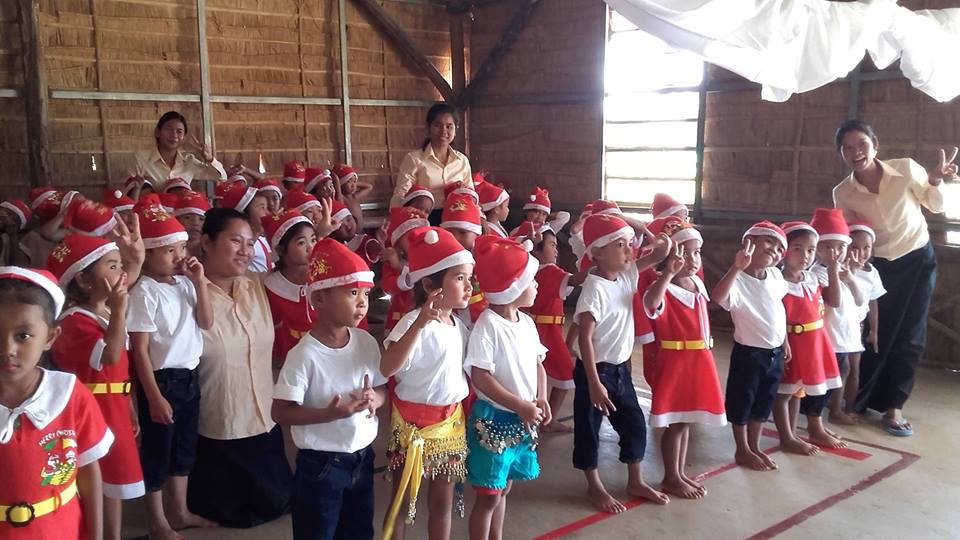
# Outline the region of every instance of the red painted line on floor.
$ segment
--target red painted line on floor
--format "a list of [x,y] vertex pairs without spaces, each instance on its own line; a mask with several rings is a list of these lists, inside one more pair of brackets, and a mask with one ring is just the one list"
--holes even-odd
[[[862,461],[872,457],[872,454],[847,447],[848,448],[833,448],[817,445],[824,452],[859,461]],[[774,429],[764,428],[761,435],[772,438],[779,438],[778,432]]]

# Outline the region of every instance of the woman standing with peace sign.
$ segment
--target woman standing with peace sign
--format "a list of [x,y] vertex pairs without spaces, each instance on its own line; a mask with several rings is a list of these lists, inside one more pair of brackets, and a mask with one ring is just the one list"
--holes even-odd
[[876,233],[873,264],[878,271],[887,293],[878,300],[879,322],[876,331],[879,339],[878,348],[867,347],[860,364],[860,385],[854,410],[861,412],[868,408],[884,413],[883,424],[890,435],[911,436],[914,429],[901,412],[912,390],[918,365],[925,348],[928,313],[936,279],[936,261],[922,207],[934,213],[943,213],[942,181],[957,179],[957,166],[953,162],[959,152],[955,146],[950,152],[939,150],[939,160],[929,172],[910,158],[877,160],[878,139],[871,125],[858,120],[847,120],[837,131],[835,141],[842,158],[853,172],[833,189],[835,207],[842,209],[848,221],[861,220],[870,223]]
[[[141,181],[138,185],[149,184],[154,191],[161,192],[169,179],[182,178],[189,182],[195,179],[227,180],[227,176],[223,165],[215,159],[211,147],[201,143],[194,135],[188,135],[188,126],[185,117],[176,111],[168,111],[159,118],[154,134],[157,146],[153,149],[137,151],[134,157],[135,161],[130,167],[129,176],[138,177]],[[184,153],[185,148],[194,153]]]

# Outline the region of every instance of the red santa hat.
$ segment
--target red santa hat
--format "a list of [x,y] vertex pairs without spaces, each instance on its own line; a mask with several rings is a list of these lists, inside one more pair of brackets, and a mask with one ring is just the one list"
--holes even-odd
[[295,160],[286,163],[284,166],[283,178],[281,179],[285,182],[301,183],[305,183],[306,170],[303,161]]
[[664,193],[658,193],[654,196],[651,208],[651,213],[655,219],[674,215],[682,211],[688,211],[687,206],[677,201],[669,195]]
[[478,234],[482,234],[482,217],[481,212],[474,199],[468,196],[460,194],[455,194],[445,198],[444,208],[442,212],[441,222],[440,226],[445,229],[459,229]]
[[192,190],[190,181],[180,177],[176,177],[168,180],[165,184],[163,190],[164,194],[170,192],[172,189],[183,188],[187,190]]
[[466,195],[474,199],[474,201],[479,205],[479,197],[474,188],[468,186],[462,181],[447,182],[443,187],[444,195],[445,198],[455,195]]
[[499,206],[504,202],[509,200],[509,195],[506,190],[487,181],[478,184],[475,181],[475,188],[478,195],[480,207],[484,212],[488,212]]
[[509,304],[517,300],[532,283],[539,269],[539,262],[535,257],[531,257],[526,246],[519,243],[515,240],[498,237],[494,235],[484,235],[477,238],[474,250],[477,263],[475,273],[484,297],[490,304],[499,305]]
[[334,176],[343,184],[352,178],[358,179],[358,174],[354,168],[344,164],[336,163],[331,170],[332,175]]
[[742,241],[746,239],[749,236],[770,236],[776,238],[785,251],[787,247],[786,233],[778,226],[768,220],[764,220],[755,224],[745,231],[742,237]]
[[[58,215],[65,207],[64,203],[66,194],[48,186],[35,188],[31,190],[28,197],[31,209],[40,222],[46,222]],[[78,192],[71,192],[75,194]]]
[[669,237],[676,243],[682,243],[691,240],[696,240],[699,246],[703,246],[703,239],[701,234],[697,229],[680,217],[675,215],[668,215],[667,217],[655,219],[646,228],[655,235],[664,234]]
[[264,178],[255,182],[253,186],[259,192],[273,191],[280,196],[284,195],[279,181],[275,178]]
[[622,215],[622,211],[616,202],[608,200],[599,199],[590,204],[590,210],[591,214]]
[[215,188],[216,198],[220,200],[220,208],[231,208],[243,212],[253,199],[257,192],[257,188],[251,187],[244,185],[227,181],[218,183]]
[[319,167],[308,167],[305,172],[305,177],[306,181],[304,191],[311,192],[322,183],[326,181],[332,181],[332,174],[330,170]]
[[65,289],[77,274],[96,262],[107,253],[118,250],[118,246],[114,243],[103,238],[74,233],[68,235],[51,251],[46,262],[46,268],[57,277],[60,287]]
[[811,225],[803,221],[792,221],[781,224],[780,226],[785,236],[789,236],[791,233],[799,231],[806,231],[812,234],[815,238],[815,242],[819,240],[819,233]]
[[635,231],[622,219],[614,215],[604,214],[593,214],[585,221],[583,229],[583,237],[586,248],[586,254],[590,255],[594,248],[602,248],[617,240],[621,239],[632,240],[635,236]]
[[155,185],[152,179],[148,177],[144,177],[130,176],[125,180],[123,188],[124,193],[129,196],[142,180],[143,185],[150,186],[151,188],[155,188]]
[[431,204],[435,204],[435,199],[431,191],[427,188],[418,184],[414,184],[406,192],[401,201],[404,206],[419,196],[430,198]]
[[188,191],[180,195],[174,209],[174,215],[177,217],[190,214],[203,215],[211,208],[209,202],[203,193],[192,191]]
[[849,224],[849,230],[851,234],[854,232],[865,232],[871,237],[871,241],[874,242],[876,241],[876,232],[868,222],[864,221],[856,221]]
[[530,195],[528,201],[523,205],[523,210],[537,210],[549,214],[551,211],[551,203],[548,190],[541,187],[537,187],[534,192]]
[[135,201],[126,195],[122,190],[113,188],[108,188],[104,191],[103,198],[103,204],[111,208],[116,212],[132,211],[135,204]]
[[311,254],[308,279],[308,291],[312,292],[318,290],[339,287],[373,287],[374,274],[363,259],[342,243],[334,240],[328,236],[317,241]]
[[407,233],[417,228],[430,226],[425,214],[418,209],[411,207],[396,207],[390,209],[387,231],[387,237],[391,245],[396,245],[399,240]]
[[143,239],[144,247],[150,249],[169,245],[188,240],[188,236],[182,224],[170,214],[164,210],[156,194],[150,194],[140,200],[134,208],[139,217],[141,235]]
[[531,221],[524,221],[516,228],[511,232],[510,237],[519,241],[524,238],[532,240],[536,233],[538,231],[541,235],[547,232],[554,232],[551,226],[547,223],[540,225],[539,228]]
[[413,284],[431,275],[462,264],[471,264],[475,262],[471,253],[462,247],[453,235],[444,229],[436,227],[422,227],[412,231],[408,243],[407,256],[408,266],[405,270],[407,283]]
[[334,199],[331,204],[331,209],[332,219],[337,221],[341,221],[351,216],[352,215],[349,209],[343,201],[336,199]]
[[269,214],[260,219],[264,230],[264,234],[270,242],[272,248],[276,250],[283,236],[296,225],[300,223],[306,223],[312,227],[313,225],[309,219],[296,210],[286,210],[285,212]]
[[286,209],[294,209],[302,213],[307,209],[314,207],[320,207],[321,205],[317,198],[306,192],[300,189],[288,191],[284,200],[284,205]]
[[158,193],[158,198],[162,206],[167,213],[172,214],[175,210],[177,204],[179,200],[179,195],[172,193]]
[[58,318],[65,302],[65,296],[63,292],[57,284],[57,278],[49,271],[45,269],[32,269],[15,266],[2,266],[0,269],[0,279],[15,279],[29,282],[40,287],[51,296],[54,304],[54,318]]
[[116,227],[117,219],[114,211],[105,205],[86,199],[74,201],[68,208],[64,216],[63,227],[74,233],[88,236],[101,237]]
[[[58,193],[56,189],[51,186],[42,186],[31,189],[28,196],[31,210],[35,211],[43,204],[50,199],[55,197]],[[59,199],[56,205],[59,206]]]
[[20,222],[19,229],[22,229],[29,221],[32,215],[32,212],[29,206],[23,201],[19,199],[10,199],[0,203],[0,207],[5,208],[16,216]]
[[850,230],[843,216],[842,210],[834,208],[816,208],[810,225],[819,233],[819,241],[830,240],[838,240],[847,244],[851,244]]
[[239,172],[232,174],[228,177],[227,182],[244,186],[245,188],[248,184],[248,180],[246,176]]

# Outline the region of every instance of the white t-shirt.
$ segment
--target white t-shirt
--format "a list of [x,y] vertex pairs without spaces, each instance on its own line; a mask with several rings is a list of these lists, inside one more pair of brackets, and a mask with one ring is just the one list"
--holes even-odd
[[248,271],[254,273],[265,273],[273,269],[272,258],[272,252],[265,236],[259,236],[254,244],[253,255],[248,266]]
[[853,270],[853,275],[861,292],[867,300],[861,307],[860,312],[860,320],[862,321],[866,319],[869,313],[869,301],[876,300],[887,292],[883,284],[879,272],[872,265],[869,270],[859,269]]
[[[836,353],[852,353],[864,351],[861,333],[861,306],[857,305],[852,292],[847,284],[841,281],[840,286],[841,295],[840,306],[836,308],[826,305],[825,326]],[[828,272],[825,266],[817,264],[811,269],[825,288],[828,284]]]
[[782,301],[788,292],[788,284],[777,267],[767,267],[765,279],[758,279],[741,270],[736,277],[725,301],[718,304],[730,313],[735,327],[734,338],[736,342],[746,346],[769,349],[783,346],[786,336],[786,312]]
[[[522,400],[532,402],[537,398],[538,365],[545,357],[548,349],[542,345],[533,319],[525,313],[518,312],[519,318],[517,322],[510,321],[488,308],[479,317],[471,332],[464,364],[465,368],[477,367],[489,371],[498,382],[508,391]],[[477,393],[479,397],[489,402],[495,407],[502,410],[510,410],[480,392],[478,388]]]
[[634,346],[633,296],[636,294],[639,274],[636,264],[632,262],[627,270],[620,274],[615,281],[608,280],[592,273],[587,276],[582,286],[582,290],[575,311],[575,320],[579,322],[581,313],[590,313],[597,323],[592,338],[596,363],[604,362],[617,365],[625,362],[630,359]]
[[[455,325],[449,325],[434,321],[428,322],[421,332],[407,360],[394,377],[397,384],[394,391],[401,400],[421,404],[446,406],[462,401],[468,394],[468,389],[463,362],[469,337],[469,331],[460,319],[454,316]],[[410,328],[420,313],[420,307],[403,316],[385,340],[385,347],[389,348],[391,343],[399,341]]]
[[174,284],[161,283],[143,274],[129,294],[127,321],[127,332],[145,332],[150,334],[148,353],[154,370],[173,368],[195,369],[198,365],[203,349],[202,335],[196,319],[197,294],[193,283],[184,276],[173,276]]
[[[386,380],[380,373],[380,351],[376,340],[363,330],[349,328],[349,342],[344,347],[337,349],[329,348],[308,333],[289,352],[274,389],[273,398],[292,401],[309,408],[326,408],[338,393],[344,401],[350,400],[350,394],[361,392],[364,375],[369,375],[372,388],[386,384]],[[349,417],[326,423],[290,426],[292,438],[297,448],[331,452],[353,453],[369,446],[377,436],[379,423],[376,415],[368,419],[368,411],[363,410]]]

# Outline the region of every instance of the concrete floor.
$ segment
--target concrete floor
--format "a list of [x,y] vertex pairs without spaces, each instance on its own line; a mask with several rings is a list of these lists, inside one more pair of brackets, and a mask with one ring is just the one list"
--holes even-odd
[[[704,474],[709,494],[703,501],[674,500],[664,508],[631,500],[628,511],[616,517],[598,513],[582,498],[583,476],[571,466],[572,435],[546,435],[538,451],[543,474],[538,480],[517,485],[509,499],[504,537],[508,539],[585,538],[700,538],[723,539],[752,538],[817,539],[892,538],[915,540],[931,538],[960,538],[960,460],[957,456],[960,433],[955,427],[960,406],[960,374],[923,369],[906,411],[917,433],[911,438],[893,438],[879,428],[879,417],[871,417],[853,428],[830,426],[847,438],[851,450],[843,454],[823,453],[812,458],[772,453],[781,468],[773,472],[755,472],[732,466],[733,442],[729,428],[693,428],[688,461],[689,473]],[[183,531],[189,539],[278,539],[291,537],[288,516],[250,530],[215,529]],[[605,424],[600,468],[609,491],[625,499],[625,467],[617,462],[616,434]],[[662,474],[657,433],[651,433],[644,465],[647,479],[657,483]],[[125,538],[146,534],[140,500],[126,505]],[[726,377],[731,337],[719,336],[715,353],[722,382]],[[420,521],[408,531],[408,539],[426,538],[426,510],[422,499]],[[377,487],[378,520],[389,501],[389,484],[382,480]],[[642,405],[649,406],[649,392],[638,365],[633,371]],[[466,520],[454,519],[453,538],[466,538]],[[377,440],[378,464],[383,464],[384,434]],[[559,416],[570,417],[572,394]],[[764,447],[776,447],[776,438],[765,437]],[[471,504],[468,486],[467,512]]]

